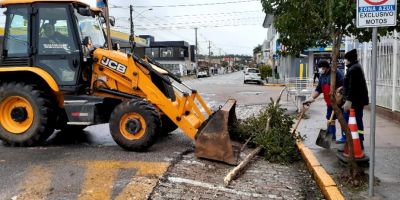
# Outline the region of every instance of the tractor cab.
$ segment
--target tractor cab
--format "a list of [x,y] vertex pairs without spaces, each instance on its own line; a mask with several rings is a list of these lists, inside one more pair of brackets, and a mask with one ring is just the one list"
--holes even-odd
[[68,92],[81,93],[83,88],[87,87],[90,82],[92,65],[90,53],[94,48],[102,48],[107,47],[106,37],[102,23],[104,20],[99,9],[91,9],[88,5],[77,2],[59,2],[55,3],[49,2],[40,2],[31,4],[23,4],[7,5],[7,9],[4,14],[6,15],[5,34],[0,64],[2,66],[33,66],[38,67],[49,73],[55,80],[60,90]]

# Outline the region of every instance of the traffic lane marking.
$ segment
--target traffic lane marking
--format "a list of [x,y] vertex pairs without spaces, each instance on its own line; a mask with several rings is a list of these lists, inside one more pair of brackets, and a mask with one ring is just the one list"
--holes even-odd
[[105,160],[103,161],[91,161],[80,163],[82,165],[86,167],[85,178],[81,194],[78,197],[79,200],[106,199],[110,199],[114,186],[114,181],[119,172],[117,171],[124,169],[137,170],[131,181],[125,187],[117,197],[117,199],[146,199],[156,185],[158,181],[167,170],[170,164],[169,163],[132,161],[121,161]]
[[144,200],[148,199],[155,186],[157,185],[158,179],[154,178],[142,177],[133,177],[131,181],[115,199],[116,200],[124,200],[128,199],[139,200]]
[[34,165],[36,166],[29,167],[26,172],[25,179],[20,185],[19,187],[21,192],[17,197],[16,199],[21,200],[19,199],[26,200],[41,200],[46,198],[46,197],[49,193],[49,189],[51,182],[51,177],[53,176],[52,171],[50,168],[42,166],[43,165]]
[[[100,161],[90,161],[72,162],[72,166],[80,166],[84,168],[83,175],[84,180],[76,194],[77,199],[84,199],[82,200],[92,199],[147,199],[160,179],[166,172],[171,163],[167,162],[155,162],[127,161],[104,160]],[[60,167],[57,163],[57,166],[34,165],[27,168],[23,179],[19,185],[18,195],[14,196],[15,199],[27,199],[31,200],[42,199],[48,199],[50,195],[56,197],[57,195],[51,193],[58,191],[60,188],[53,188],[56,181],[60,182],[59,178],[64,176],[58,174],[56,177],[53,168]],[[130,172],[129,177],[118,177],[119,173],[125,170]],[[56,187],[65,187],[62,185]],[[122,181],[126,184],[121,184]]]

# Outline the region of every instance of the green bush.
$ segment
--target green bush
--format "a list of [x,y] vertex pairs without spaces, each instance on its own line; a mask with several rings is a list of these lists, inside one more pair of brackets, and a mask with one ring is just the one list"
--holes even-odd
[[266,79],[268,77],[272,77],[272,67],[268,65],[263,65],[259,67],[262,79]]
[[[265,159],[271,162],[287,164],[300,160],[300,155],[295,144],[297,140],[302,140],[303,138],[297,134],[293,135],[291,129],[294,123],[292,117],[286,113],[286,109],[280,107],[280,105],[275,106],[272,101],[267,107],[260,111],[259,115],[250,117],[236,124],[233,130],[234,138],[244,141],[251,137],[250,146],[260,146],[263,150],[263,155]],[[266,132],[266,127],[269,116],[271,116],[270,125],[270,129]]]

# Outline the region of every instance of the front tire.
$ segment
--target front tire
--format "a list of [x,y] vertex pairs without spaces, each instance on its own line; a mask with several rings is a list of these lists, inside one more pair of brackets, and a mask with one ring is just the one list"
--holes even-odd
[[14,82],[10,83],[3,83],[0,87],[0,139],[4,141],[7,144],[13,146],[35,146],[45,141],[54,131],[55,118],[56,118],[49,99],[43,92],[34,88],[34,86],[23,83],[17,83]]
[[156,132],[157,128],[161,126],[160,117],[154,106],[143,100],[135,100],[127,102],[123,102],[115,108],[111,115],[110,120],[110,131],[113,138],[116,143],[123,148],[130,151],[143,151],[145,150],[154,144],[157,138]]

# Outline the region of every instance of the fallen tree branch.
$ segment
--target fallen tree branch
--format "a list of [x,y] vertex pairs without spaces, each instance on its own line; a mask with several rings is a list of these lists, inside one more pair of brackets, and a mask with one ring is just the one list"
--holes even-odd
[[262,149],[261,147],[258,147],[254,150],[248,155],[246,157],[241,163],[228,173],[224,179],[224,183],[225,187],[229,186],[230,182],[247,166],[254,157],[260,153]]
[[253,136],[251,136],[251,137],[246,140],[246,141],[242,146],[240,150],[240,152],[244,152],[243,151],[246,147],[249,142],[253,139]]
[[[226,187],[229,186],[230,182],[243,170],[246,168],[246,167],[254,157],[260,153],[262,149],[262,147],[258,147],[254,150],[248,155],[246,157],[240,164],[233,169],[225,176],[224,180],[224,184]],[[271,97],[270,99],[272,103],[273,102],[275,107],[277,107],[278,106],[281,99],[283,93],[286,88],[286,87],[282,89],[279,96],[275,102],[274,101]],[[271,120],[272,116],[269,116],[267,120],[266,125],[265,132],[268,132],[271,127]],[[241,152],[243,151],[247,144],[248,143],[250,142],[253,137],[252,135],[245,143],[242,147],[240,151]]]

